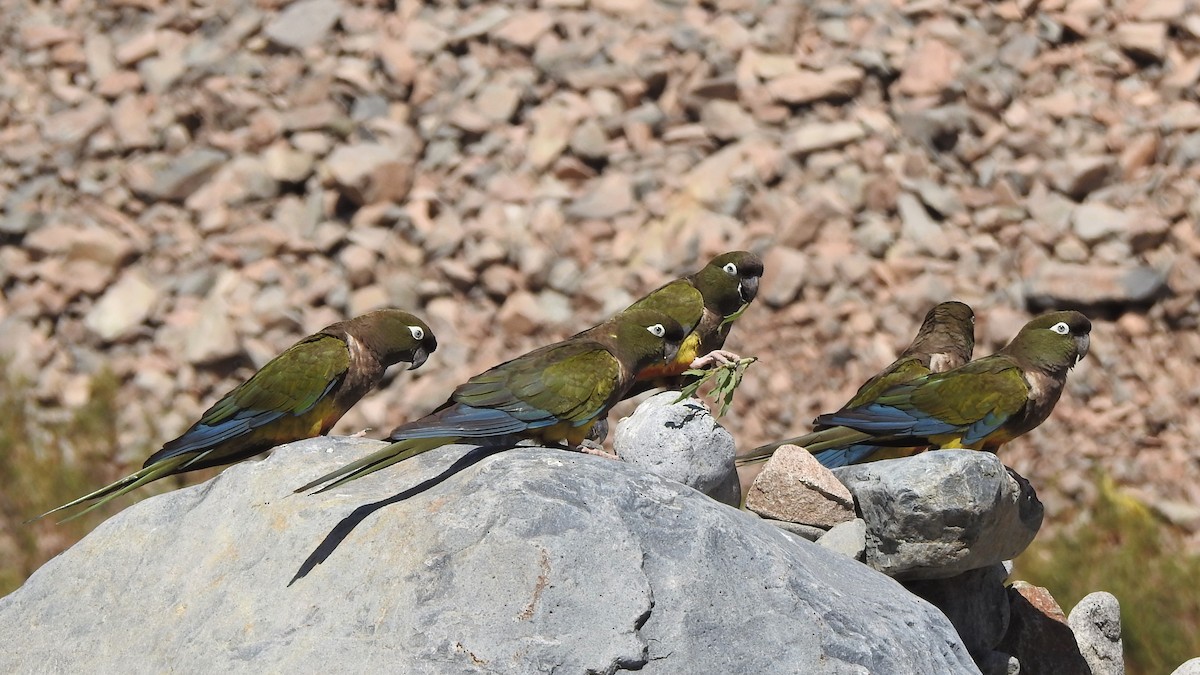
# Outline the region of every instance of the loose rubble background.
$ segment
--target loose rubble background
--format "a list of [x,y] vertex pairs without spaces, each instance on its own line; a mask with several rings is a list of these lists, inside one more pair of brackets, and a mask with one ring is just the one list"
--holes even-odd
[[176,435],[219,395],[305,333],[384,304],[411,309],[430,319],[442,346],[422,370],[404,374],[345,417],[334,433],[386,429],[433,409],[464,378],[506,358],[584,328],[657,285],[732,247],[762,251],[768,267],[759,299],[738,323],[728,346],[758,357],[725,423],[742,449],[805,429],[815,414],[835,408],[910,339],[928,306],[955,297],[976,307],[979,356],[996,350],[1037,309],[1080,305],[1096,320],[1092,350],[1049,422],[1004,450],[1003,460],[1034,482],[1051,521],[1090,497],[1098,468],[1190,533],[1200,529],[1200,416],[1200,299],[1200,11],[1193,0],[946,2],[871,2],[577,0],[471,3],[424,2],[73,0],[49,4],[0,0],[0,348],[11,356],[9,369],[32,378],[42,413],[51,418],[86,403],[92,376],[109,368],[122,382],[119,436],[129,449]]

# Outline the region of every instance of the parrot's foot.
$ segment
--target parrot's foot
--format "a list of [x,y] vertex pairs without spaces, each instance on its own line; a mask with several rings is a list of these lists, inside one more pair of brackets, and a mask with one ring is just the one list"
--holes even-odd
[[703,356],[696,358],[690,365],[690,369],[702,369],[713,365],[726,366],[737,362],[742,358],[735,353],[722,349],[714,350]]
[[362,438],[366,436],[368,432],[372,430],[372,429],[368,427],[361,430],[355,433],[350,435],[349,438]]
[[597,442],[590,439],[585,439],[577,446],[569,448],[580,453],[603,457],[609,459],[617,459],[616,456],[608,452]]

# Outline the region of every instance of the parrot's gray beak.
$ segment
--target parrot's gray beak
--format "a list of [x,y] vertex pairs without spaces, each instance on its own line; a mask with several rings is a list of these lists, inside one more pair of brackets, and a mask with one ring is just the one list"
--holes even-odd
[[739,292],[743,303],[749,303],[754,300],[758,292],[760,277],[755,276],[743,279],[739,285]]
[[677,342],[666,342],[664,345],[664,363],[670,363],[675,360],[681,346],[681,343]]
[[1084,335],[1075,336],[1074,339],[1077,351],[1077,357],[1075,361],[1076,366],[1088,353],[1090,345],[1090,334],[1082,334]]
[[424,364],[428,358],[429,354],[424,345],[423,345],[416,348],[413,352],[412,362],[408,370],[415,370]]

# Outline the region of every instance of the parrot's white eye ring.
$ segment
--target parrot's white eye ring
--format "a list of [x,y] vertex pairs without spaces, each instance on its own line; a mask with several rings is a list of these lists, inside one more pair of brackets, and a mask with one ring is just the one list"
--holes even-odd
[[729,262],[724,265],[722,269],[728,274],[736,276],[738,272],[737,267],[733,262]]
[[1066,322],[1058,322],[1049,329],[1054,332],[1061,335],[1066,335],[1070,332],[1070,328]]
[[409,331],[413,338],[419,341],[423,339],[425,335],[425,332],[423,328],[419,326],[408,326]]
[[656,323],[646,328],[650,333],[657,337],[661,338],[665,336],[665,328],[661,323]]

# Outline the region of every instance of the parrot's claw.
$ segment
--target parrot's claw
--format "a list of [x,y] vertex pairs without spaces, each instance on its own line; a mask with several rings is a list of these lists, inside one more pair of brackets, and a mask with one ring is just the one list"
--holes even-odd
[[690,365],[690,369],[702,369],[713,365],[726,366],[738,362],[741,357],[734,353],[726,350],[719,349],[714,350],[703,356],[696,358]]
[[585,439],[579,445],[572,448],[575,451],[586,454],[603,457],[609,459],[617,459],[616,456],[606,451],[601,444],[590,439]]

